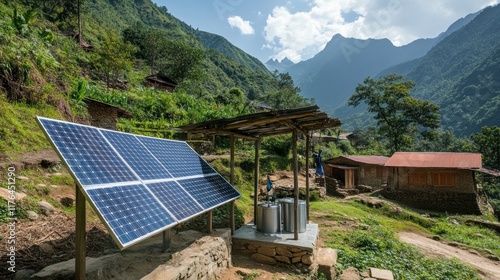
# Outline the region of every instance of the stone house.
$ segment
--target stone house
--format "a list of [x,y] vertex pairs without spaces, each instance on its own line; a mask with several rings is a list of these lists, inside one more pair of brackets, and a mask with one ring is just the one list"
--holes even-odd
[[332,178],[341,183],[339,187],[347,189],[354,188],[360,185],[365,185],[376,189],[385,186],[388,174],[388,168],[384,167],[389,158],[384,156],[356,155],[347,155],[329,159],[324,161],[323,166],[326,178]]
[[146,87],[153,87],[155,88],[164,90],[171,93],[174,91],[178,84],[174,81],[161,72],[146,77],[145,80]]
[[132,116],[128,111],[123,108],[110,104],[97,100],[90,98],[84,98],[84,102],[85,102],[87,106],[87,110],[90,116],[90,125],[94,126],[114,130],[116,130],[116,125],[119,118],[131,118]]
[[475,153],[424,152],[397,152],[385,163],[385,167],[390,169],[387,187],[383,196],[400,201],[414,207],[438,211],[446,211],[453,213],[480,214],[479,199],[474,173],[482,170],[481,154]]

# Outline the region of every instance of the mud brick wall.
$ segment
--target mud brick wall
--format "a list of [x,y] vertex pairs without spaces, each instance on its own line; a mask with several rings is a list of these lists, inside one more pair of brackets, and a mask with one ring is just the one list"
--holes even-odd
[[116,130],[116,126],[118,118],[118,112],[117,108],[116,108],[95,102],[88,102],[87,104],[88,108],[88,112],[91,117],[91,125],[107,129]]

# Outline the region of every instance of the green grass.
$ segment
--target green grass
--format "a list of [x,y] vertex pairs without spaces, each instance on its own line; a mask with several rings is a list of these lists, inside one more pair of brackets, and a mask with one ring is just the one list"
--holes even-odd
[[[416,248],[398,240],[395,234],[400,231],[417,231],[430,233],[438,225],[445,222],[447,218],[437,218],[433,220],[424,217],[413,211],[404,209],[391,203],[385,202],[375,208],[353,201],[331,199],[321,202],[311,202],[311,209],[314,213],[312,219],[320,225],[321,230],[326,234],[325,242],[327,246],[338,250],[338,271],[351,266],[363,271],[371,267],[392,270],[396,279],[481,279],[474,269],[454,259],[450,260],[432,259],[425,256]],[[452,232],[446,225],[446,238],[454,241],[479,232],[490,241],[484,241],[481,245],[491,250],[499,243],[496,238],[486,231],[472,227],[465,228],[457,227],[457,231],[452,236]],[[351,222],[351,227],[345,226],[341,229],[331,229],[328,224],[320,221],[324,220],[335,221],[340,225]],[[460,243],[466,244],[466,240]]]
[[32,151],[36,151],[45,148],[50,148],[50,144],[37,124],[36,119],[36,115],[54,118],[60,118],[59,114],[54,107],[47,105],[37,105],[33,106],[22,103],[10,103],[6,101],[4,95],[0,94],[0,125],[0,154],[14,155]]
[[471,225],[467,225],[463,223],[461,217],[452,217],[437,221],[435,225],[430,228],[431,232],[438,235],[447,240],[458,242],[468,246],[478,251],[483,252],[491,251],[496,256],[500,257],[500,237],[496,232],[492,230]]

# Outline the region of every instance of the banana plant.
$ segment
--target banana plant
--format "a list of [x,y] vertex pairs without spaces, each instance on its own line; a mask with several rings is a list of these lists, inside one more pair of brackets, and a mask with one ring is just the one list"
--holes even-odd
[[29,30],[30,26],[32,26],[36,21],[35,14],[36,16],[36,11],[32,9],[28,10],[27,12],[23,14],[18,11],[16,7],[13,12],[12,19],[12,25],[16,30],[18,34],[23,35]]

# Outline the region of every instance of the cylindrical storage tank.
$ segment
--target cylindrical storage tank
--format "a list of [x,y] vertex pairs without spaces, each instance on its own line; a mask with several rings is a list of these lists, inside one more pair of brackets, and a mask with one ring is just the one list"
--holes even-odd
[[[284,224],[284,230],[288,232],[294,232],[294,216],[295,218],[294,206],[295,204],[293,198],[292,200],[288,200],[284,202],[285,207]],[[306,204],[304,200],[298,200],[298,233],[302,233],[306,231],[307,218],[306,215]]]
[[256,226],[258,231],[264,233],[276,233],[280,231],[281,227],[281,213],[280,208],[281,210],[280,204],[271,202],[265,202],[258,205],[257,210],[257,222]]
[[287,218],[289,214],[288,213],[288,208],[286,207],[287,203],[291,203],[293,204],[294,199],[292,198],[287,197],[279,199],[279,201],[281,208],[281,223],[284,225]]

